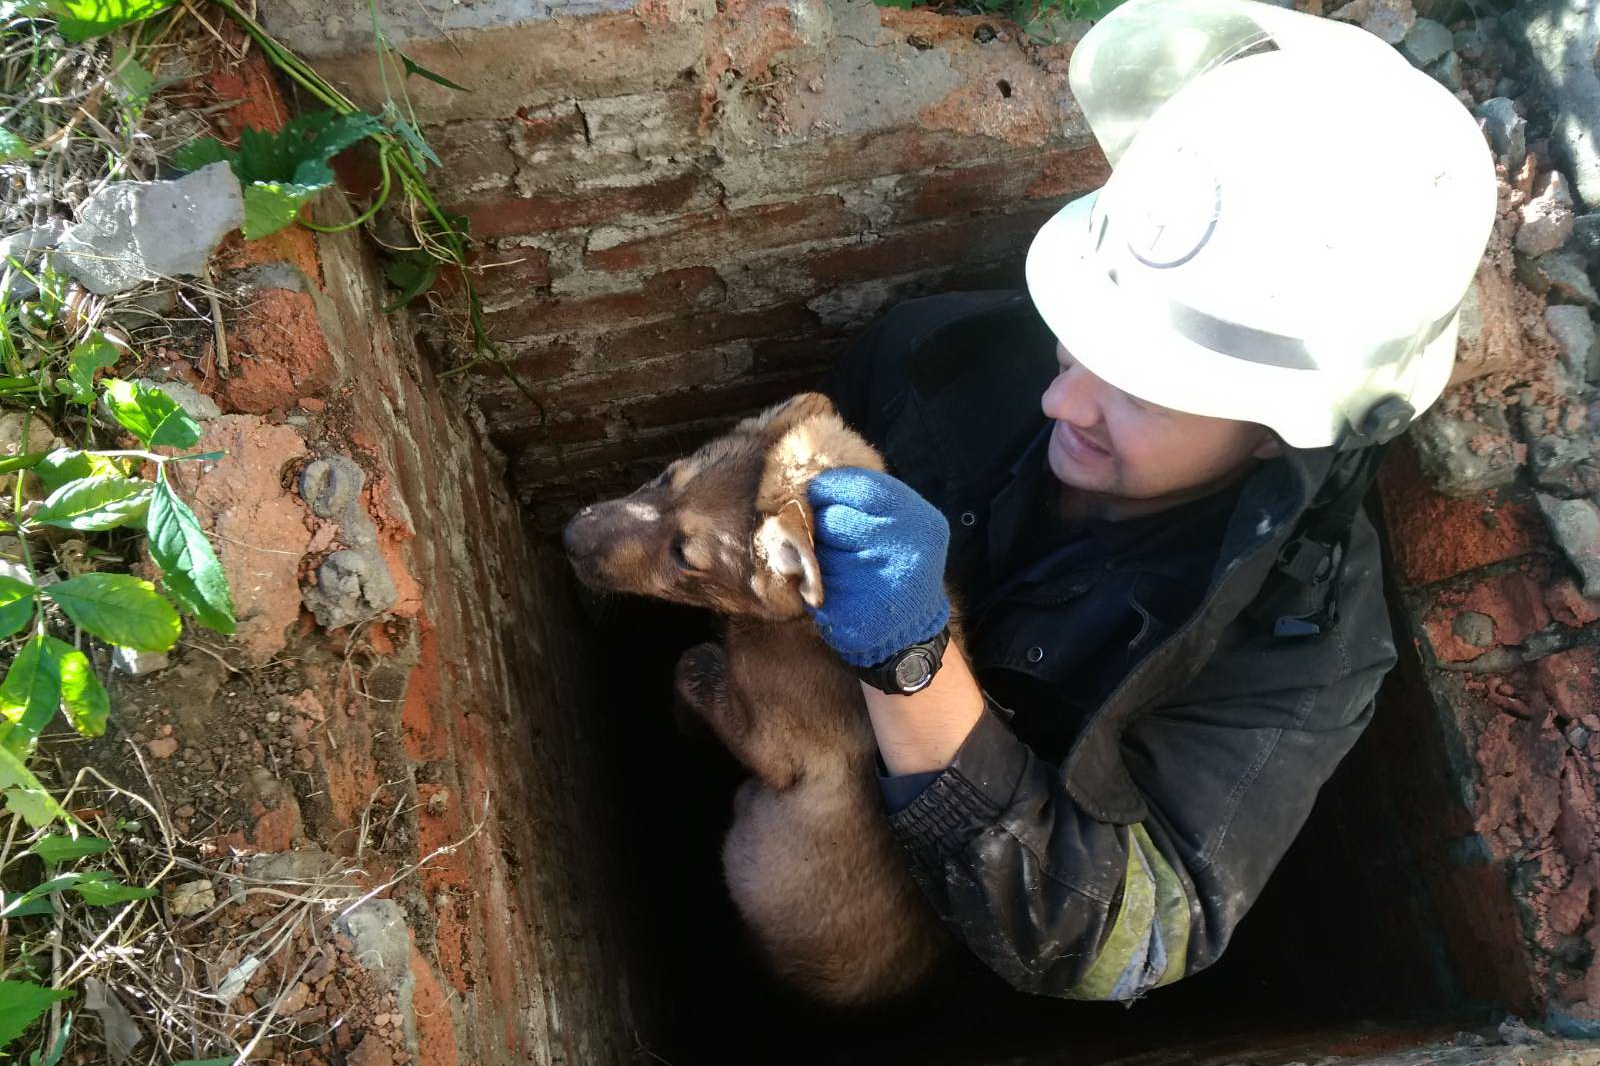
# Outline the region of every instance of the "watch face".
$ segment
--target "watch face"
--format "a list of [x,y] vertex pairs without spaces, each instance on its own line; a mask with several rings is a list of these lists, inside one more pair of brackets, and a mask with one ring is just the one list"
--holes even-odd
[[896,685],[902,692],[907,693],[918,691],[930,683],[934,673],[932,657],[926,650],[918,648],[908,652],[894,665],[894,676]]

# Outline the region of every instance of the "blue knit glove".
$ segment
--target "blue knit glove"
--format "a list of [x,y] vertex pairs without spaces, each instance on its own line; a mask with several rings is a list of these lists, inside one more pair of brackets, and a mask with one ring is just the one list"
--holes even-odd
[[906,484],[888,475],[851,466],[824,470],[809,483],[808,496],[816,517],[816,556],[822,575],[824,602],[814,613],[823,639],[849,664],[866,667],[883,661],[901,649],[934,636],[949,622],[949,604],[942,581],[950,529],[943,515]]

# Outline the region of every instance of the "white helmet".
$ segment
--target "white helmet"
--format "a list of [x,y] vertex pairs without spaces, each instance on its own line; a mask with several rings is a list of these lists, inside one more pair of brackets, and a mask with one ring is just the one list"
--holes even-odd
[[1091,28],[1071,57],[1069,84],[1114,172],[1102,189],[1069,203],[1042,227],[1028,251],[1027,286],[1045,322],[1074,358],[1103,380],[1139,398],[1174,409],[1266,424],[1292,447],[1356,446],[1390,439],[1439,397],[1454,363],[1460,306],[1484,251],[1496,209],[1496,179],[1490,150],[1470,113],[1449,92],[1366,30],[1250,0],[1129,0]]

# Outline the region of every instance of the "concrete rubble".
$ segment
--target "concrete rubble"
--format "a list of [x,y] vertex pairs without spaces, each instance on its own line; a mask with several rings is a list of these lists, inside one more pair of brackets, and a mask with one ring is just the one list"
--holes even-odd
[[51,262],[96,294],[109,295],[130,289],[143,282],[181,275],[203,275],[209,257],[223,237],[243,224],[244,206],[239,184],[228,164],[219,161],[179,178],[162,181],[110,183],[79,207],[78,220],[59,238]]

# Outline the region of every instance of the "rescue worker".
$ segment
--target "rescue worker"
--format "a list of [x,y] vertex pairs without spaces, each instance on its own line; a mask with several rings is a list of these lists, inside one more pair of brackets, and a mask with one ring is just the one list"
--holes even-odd
[[[1016,989],[1061,997],[1127,1001],[1214,963],[1308,815],[1316,794],[1369,721],[1380,681],[1397,660],[1382,594],[1378,538],[1359,505],[1383,447],[1439,396],[1452,369],[1462,302],[1485,247],[1496,204],[1493,161],[1474,120],[1452,95],[1363,30],[1249,0],[1129,0],[1090,30],[1071,59],[1069,83],[1113,169],[1105,186],[1064,206],[1037,234],[1026,259],[1027,292],[947,295],[904,303],[868,329],[841,366],[831,391],[849,421],[884,451],[894,476],[847,468],[826,473],[810,489],[827,598],[815,615],[826,640],[860,671],[879,748],[886,814],[918,882],[964,945]],[[962,640],[947,645],[946,578],[957,592]]]

